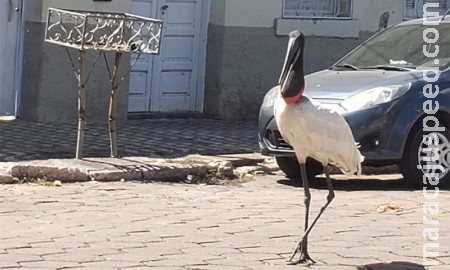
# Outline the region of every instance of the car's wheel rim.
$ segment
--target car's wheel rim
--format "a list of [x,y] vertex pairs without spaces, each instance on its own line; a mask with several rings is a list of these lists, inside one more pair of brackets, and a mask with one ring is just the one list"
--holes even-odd
[[[424,137],[418,150],[418,167],[424,175],[427,174],[437,174],[440,181],[449,173],[450,169],[450,141],[445,135],[441,133],[436,132],[434,133],[430,133],[425,136]],[[439,155],[439,159],[437,159],[437,154]]]

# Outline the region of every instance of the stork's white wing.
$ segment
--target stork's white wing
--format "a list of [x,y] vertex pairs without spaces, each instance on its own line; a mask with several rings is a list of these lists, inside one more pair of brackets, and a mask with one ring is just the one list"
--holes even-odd
[[344,172],[350,174],[360,171],[360,164],[362,157],[359,151],[350,128],[348,124],[342,116],[334,111],[321,105],[320,103],[308,97],[308,102],[304,102],[296,107],[296,113],[301,124],[297,126],[295,133],[301,139],[293,143],[294,148],[298,147],[303,151],[308,152],[309,156],[319,161],[323,164],[331,164],[337,166]]

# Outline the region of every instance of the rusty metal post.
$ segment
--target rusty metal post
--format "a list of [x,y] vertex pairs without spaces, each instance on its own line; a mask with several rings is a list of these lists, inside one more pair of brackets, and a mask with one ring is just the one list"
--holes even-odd
[[86,97],[83,72],[84,74],[84,68],[85,50],[79,50],[79,63],[77,71],[78,87],[78,129],[77,140],[76,159],[83,159],[84,139],[84,134],[86,122],[86,106],[85,108],[86,101]]
[[110,137],[111,157],[118,157],[117,142],[116,116],[116,106],[117,102],[116,97],[116,92],[120,83],[120,68],[122,57],[122,52],[117,52],[115,56],[115,62],[112,80],[111,81],[111,87],[112,85],[111,92],[109,110],[109,127]]

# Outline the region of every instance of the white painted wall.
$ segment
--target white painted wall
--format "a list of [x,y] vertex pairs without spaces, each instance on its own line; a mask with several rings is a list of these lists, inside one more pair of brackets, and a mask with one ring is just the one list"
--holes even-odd
[[225,23],[226,26],[235,26],[258,27],[274,27],[274,18],[280,18],[282,9],[282,0],[226,0],[226,4]]
[[277,35],[287,35],[292,29],[304,29],[305,35],[318,36],[351,37],[358,37],[360,31],[366,31],[373,32],[378,31],[379,25],[379,18],[384,12],[389,11],[390,15],[389,25],[393,25],[403,21],[403,1],[398,0],[394,1],[390,0],[354,0],[352,18],[351,20],[315,19],[282,19],[282,0],[212,0],[211,23],[232,27],[275,27]]
[[224,25],[225,23],[225,16],[226,0],[212,0],[211,3],[211,10],[210,23],[216,25]]
[[38,21],[43,22],[46,20],[48,8],[50,7],[66,9],[85,10],[96,10],[116,12],[130,12],[131,8],[131,0],[114,0],[110,2],[105,2],[89,0],[31,0],[33,1],[26,0],[29,2],[26,7],[27,9],[26,15],[27,13],[26,21]]

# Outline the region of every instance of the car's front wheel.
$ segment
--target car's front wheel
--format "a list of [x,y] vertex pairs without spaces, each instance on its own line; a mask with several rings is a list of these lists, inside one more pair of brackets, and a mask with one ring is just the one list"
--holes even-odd
[[411,186],[417,187],[430,186],[434,186],[438,185],[442,187],[448,185],[450,181],[450,132],[447,126],[446,131],[426,132],[421,129],[418,129],[412,133],[405,147],[403,158],[400,164],[400,167],[405,181]]
[[[296,158],[282,157],[276,157],[276,160],[279,167],[286,175],[287,178],[301,181],[301,175],[300,166]],[[313,179],[317,175],[321,174],[323,171],[323,166],[318,162],[312,159],[308,159],[306,163],[306,167],[308,179]]]

